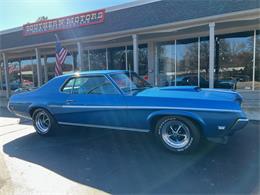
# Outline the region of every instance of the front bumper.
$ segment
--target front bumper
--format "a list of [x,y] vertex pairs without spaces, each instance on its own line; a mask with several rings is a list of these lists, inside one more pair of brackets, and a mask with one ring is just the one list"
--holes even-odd
[[239,130],[243,128],[248,124],[249,120],[250,119],[245,118],[243,119],[238,119],[234,124],[231,129],[231,133],[232,132]]
[[208,137],[207,139],[212,142],[218,143],[225,144],[228,142],[229,137],[235,133],[237,131],[244,128],[248,123],[249,121],[249,119],[245,118],[239,118],[241,119],[237,119],[235,123],[232,126],[229,131],[228,131],[223,135],[219,137]]

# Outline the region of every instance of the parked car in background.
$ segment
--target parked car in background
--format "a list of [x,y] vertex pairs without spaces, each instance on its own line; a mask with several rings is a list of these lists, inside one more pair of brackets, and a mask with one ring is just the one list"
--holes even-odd
[[218,142],[226,142],[227,139],[238,130],[243,128],[248,122],[247,117],[241,109],[242,97],[237,93],[233,91],[229,91],[208,89],[201,89],[197,87],[153,87],[146,81],[133,72],[123,71],[99,71],[75,73],[56,77],[40,88],[33,91],[18,94],[11,97],[8,106],[9,110],[20,116],[32,118],[35,129],[38,134],[43,136],[52,135],[60,125],[106,128],[117,130],[124,130],[140,132],[152,132],[165,147],[172,151],[181,153],[195,150],[202,139],[206,139]]
[[[20,79],[12,81],[9,84],[10,90],[16,90],[22,88],[33,88],[34,86],[33,87],[33,82],[28,80],[22,79],[24,80],[18,80]],[[5,81],[2,85],[3,90],[6,90],[6,86]]]
[[[21,82],[20,84],[19,80],[16,80],[11,82],[10,81],[9,86],[10,90],[15,90],[21,87]],[[3,83],[3,90],[6,90],[6,83]]]
[[[190,74],[186,75],[181,75],[176,77],[176,85],[178,86],[198,86],[198,75],[193,74]],[[231,89],[235,90],[236,88],[237,80],[230,78],[231,79],[223,80],[215,80],[214,83],[214,88],[227,89]],[[203,88],[208,88],[209,86],[209,81],[204,78],[201,75],[200,77],[200,87]],[[170,84],[172,86],[174,86],[175,84],[175,80],[172,80]]]

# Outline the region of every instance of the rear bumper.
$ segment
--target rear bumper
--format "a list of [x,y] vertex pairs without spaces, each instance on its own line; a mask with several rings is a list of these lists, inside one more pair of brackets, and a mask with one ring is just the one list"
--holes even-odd
[[28,112],[22,111],[25,109],[23,108],[24,109],[19,109],[19,104],[14,104],[9,101],[7,107],[8,110],[12,113],[13,113],[18,116],[26,119],[31,119],[31,117]]

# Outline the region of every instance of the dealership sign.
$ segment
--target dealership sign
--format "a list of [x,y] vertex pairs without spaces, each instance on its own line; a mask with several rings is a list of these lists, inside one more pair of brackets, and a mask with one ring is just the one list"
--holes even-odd
[[26,36],[45,33],[58,31],[68,29],[85,26],[104,22],[105,16],[105,10],[99,10],[95,11],[69,16],[50,20],[46,20],[34,23],[30,23],[23,26],[23,35]]

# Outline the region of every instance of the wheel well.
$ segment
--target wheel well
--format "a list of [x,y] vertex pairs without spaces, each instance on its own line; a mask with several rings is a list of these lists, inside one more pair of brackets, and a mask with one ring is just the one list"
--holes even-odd
[[180,116],[178,117],[182,117],[188,119],[194,123],[197,127],[200,132],[201,136],[204,136],[204,133],[203,133],[201,124],[196,120],[190,117],[185,116],[181,115],[161,115],[153,117],[153,120],[152,118],[150,125],[151,125],[151,129],[154,133],[156,126],[157,123],[161,118],[169,116],[174,117],[174,116],[176,117]]
[[30,109],[29,113],[32,118],[33,116],[34,111],[35,113],[35,110],[39,109],[43,109],[48,111],[49,112],[46,108],[40,107],[34,107]]
[[38,109],[38,107],[34,107],[30,109],[29,113],[32,118],[33,116],[33,114],[36,109]]

